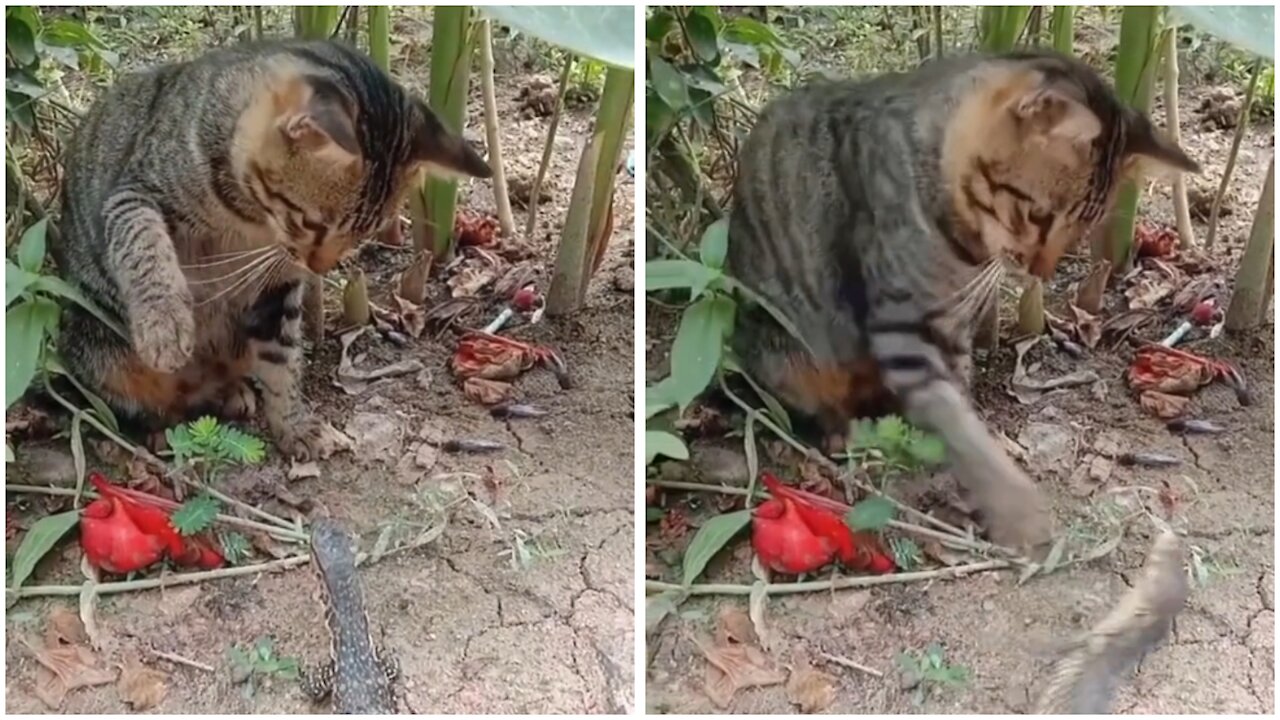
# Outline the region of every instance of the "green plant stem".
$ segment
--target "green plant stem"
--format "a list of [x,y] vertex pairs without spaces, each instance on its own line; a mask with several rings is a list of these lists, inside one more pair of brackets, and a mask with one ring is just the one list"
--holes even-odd
[[612,209],[615,184],[626,134],[631,122],[635,80],[634,71],[610,66],[607,70],[596,116],[594,132],[601,137],[592,195],[588,239],[588,260],[581,283],[580,295],[585,296],[590,275],[595,265],[593,261],[599,255],[608,239],[604,235],[608,214]]
[[537,224],[539,196],[542,184],[549,165],[569,83],[571,73],[575,60],[574,55],[566,53],[564,66],[561,73],[556,103],[551,116],[540,164],[530,193],[525,232],[525,239],[531,241],[534,237]]
[[1051,31],[1053,48],[1057,51],[1066,55],[1073,55],[1074,43],[1074,6],[1055,6],[1051,18]]
[[[769,583],[764,585],[765,595],[778,595],[876,586],[942,579],[955,579],[979,572],[1011,568],[1010,561],[997,559],[925,571],[842,578],[832,580],[789,583]],[[694,584],[689,586],[650,580],[645,580],[645,593],[657,593],[671,591],[686,593],[690,595],[751,595],[754,585],[720,584]]]
[[[429,101],[432,110],[449,131],[460,135],[463,130],[470,73],[472,30],[472,9],[467,6],[436,6],[433,11],[433,28],[431,52],[431,73],[429,87]],[[429,233],[432,247],[419,249],[430,249],[439,262],[448,262],[453,252],[453,229],[457,195],[457,181],[428,177],[421,191],[427,226],[423,229]],[[422,218],[414,216],[415,224]]]
[[578,164],[574,187],[561,238],[557,248],[553,277],[547,295],[547,313],[553,316],[568,314],[578,309],[581,303],[581,279],[589,262],[587,255],[589,244],[591,196],[600,149],[599,134],[593,134],[584,148]]
[[229,496],[204,484],[185,477],[180,473],[171,472],[166,464],[153,454],[146,450],[131,443],[106,427],[94,416],[85,412],[53,390],[51,384],[46,384],[46,389],[53,398],[74,414],[81,414],[85,421],[105,436],[129,452],[135,457],[140,458],[172,479],[178,480],[196,489],[209,492],[211,496],[227,504],[238,508],[272,523],[285,530],[297,533],[296,525],[284,519]]
[[[309,536],[305,533],[220,513],[215,516],[216,520],[225,524],[240,527],[244,529],[264,532],[292,542],[308,542]],[[76,496],[77,489],[48,486],[42,486],[19,484],[5,484],[6,492],[49,495],[54,496]],[[99,497],[95,490],[83,489],[81,494],[87,497],[94,498]]]
[[[1115,89],[1121,101],[1142,112],[1149,110],[1154,75],[1159,54],[1157,43],[1162,7],[1126,6],[1122,11],[1120,37],[1115,73]],[[1130,263],[1134,228],[1140,196],[1141,178],[1136,176],[1128,179],[1121,185],[1106,240],[1105,258],[1110,261],[1115,276],[1123,275]]]
[[1274,239],[1274,154],[1268,166],[1263,187],[1256,208],[1248,240],[1236,275],[1232,297],[1225,318],[1225,325],[1228,330],[1237,332],[1254,329],[1264,319],[1267,296],[1267,281],[1272,271]]
[[[212,580],[222,579],[290,569],[310,562],[310,554],[302,554],[263,563],[190,573],[180,573],[157,578],[95,584],[94,591],[98,596],[133,591],[172,587]],[[84,585],[46,585],[44,586],[24,586],[16,591],[16,598],[51,596],[79,596]],[[6,595],[13,597],[15,593],[11,589]]]
[[1238,156],[1239,149],[1247,127],[1261,69],[1262,58],[1258,57],[1252,67],[1244,101],[1240,109],[1230,149],[1219,186],[1212,203],[1206,240],[1204,249],[1211,249],[1215,243],[1221,206],[1230,182]]
[[367,11],[368,17],[368,28],[370,55],[376,64],[385,71],[389,69],[390,54],[389,37],[389,6],[370,6]]

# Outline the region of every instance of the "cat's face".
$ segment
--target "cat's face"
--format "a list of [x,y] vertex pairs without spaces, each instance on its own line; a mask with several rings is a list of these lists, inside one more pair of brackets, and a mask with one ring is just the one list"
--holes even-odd
[[296,262],[314,272],[325,273],[356,248],[358,244],[397,217],[408,192],[419,185],[425,171],[441,175],[490,177],[490,167],[457,135],[448,131],[425,105],[402,94],[376,108],[359,107],[350,95],[323,80],[296,78],[272,90],[270,117],[250,160],[252,189],[282,231],[282,243]]
[[959,180],[960,198],[990,251],[1010,259],[1017,268],[1045,279],[1051,277],[1061,254],[1086,237],[1109,214],[1123,179],[1141,160],[1174,171],[1198,171],[1198,166],[1180,148],[1157,135],[1147,117],[1122,105],[1094,72],[1080,63],[1052,56],[1035,56],[1015,64],[997,78],[981,102],[981,140],[971,143]]

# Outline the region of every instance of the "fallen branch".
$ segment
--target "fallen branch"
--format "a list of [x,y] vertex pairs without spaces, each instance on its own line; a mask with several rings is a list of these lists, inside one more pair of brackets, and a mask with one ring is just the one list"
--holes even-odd
[[[98,595],[114,594],[133,591],[172,587],[200,582],[290,569],[310,562],[310,554],[303,554],[263,563],[198,572],[167,575],[166,577],[96,584],[95,591]],[[46,585],[44,586],[28,586],[6,592],[12,597],[20,598],[50,596],[78,596],[82,590],[82,585]]]
[[883,673],[875,669],[858,663],[852,660],[840,656],[836,656],[825,652],[819,652],[818,656],[827,661],[841,666],[868,674],[878,678],[883,677]]
[[548,168],[569,82],[571,72],[574,62],[574,55],[566,53],[565,64],[561,74],[557,99],[551,118],[540,164],[530,193],[525,231],[525,241],[532,241],[536,229],[538,210],[538,198],[545,175]]
[[1220,210],[1237,160],[1241,142],[1246,131],[1263,58],[1258,57],[1253,64],[1245,98],[1240,110],[1235,131],[1223,175],[1211,207],[1208,231],[1205,245],[1206,249],[1212,248],[1216,238]]
[[[975,573],[1010,568],[1013,564],[1006,560],[996,559],[925,571],[883,575],[840,578],[832,580],[789,583],[764,584],[765,595],[778,595],[866,587],[941,579],[953,579]],[[689,595],[751,595],[754,585],[720,584],[694,584],[689,586],[650,580],[645,581],[645,593],[657,593],[674,590]]]
[[192,660],[178,655],[149,648],[148,650],[153,656],[173,663],[190,667],[207,672],[215,672],[215,668],[209,665]]

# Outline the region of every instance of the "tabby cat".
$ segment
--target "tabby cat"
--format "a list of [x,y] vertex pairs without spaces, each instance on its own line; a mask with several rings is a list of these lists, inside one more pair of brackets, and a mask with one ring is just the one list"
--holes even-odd
[[405,194],[427,169],[488,178],[489,166],[465,142],[365,56],[336,42],[294,42],[239,45],[122,78],[92,107],[68,150],[60,241],[52,248],[61,272],[101,306],[123,320],[127,339],[73,306],[65,314],[59,349],[70,371],[126,417],[164,425],[208,409],[242,418],[256,411],[252,379],[261,390],[266,424],[282,450],[296,457],[322,457],[332,451],[333,429],[305,408],[299,395],[301,302],[306,277],[327,271],[395,216]]
[[967,398],[972,340],[977,318],[993,299],[1004,267],[1048,279],[1062,253],[1106,217],[1121,179],[1141,159],[1182,172],[1199,169],[1180,149],[1157,135],[1147,117],[1121,104],[1099,76],[1081,62],[1054,54],[1040,52],[950,59],[909,72],[862,81],[822,82],[795,91],[767,105],[742,149],[729,232],[729,271],[786,315],[804,340],[798,340],[759,304],[742,311],[734,341],[751,374],[792,408],[819,421],[837,442],[854,416],[893,410],[943,437],[954,474],[971,496],[995,542],[1021,547],[1042,546],[1051,534],[1047,505],[1035,485],[997,444]]

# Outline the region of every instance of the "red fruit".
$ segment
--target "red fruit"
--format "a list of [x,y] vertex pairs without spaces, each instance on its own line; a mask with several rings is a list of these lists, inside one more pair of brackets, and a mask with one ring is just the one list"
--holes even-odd
[[812,572],[830,563],[835,556],[831,543],[814,534],[799,515],[794,502],[785,499],[764,501],[755,511],[752,528],[752,545],[764,565],[774,571],[789,574],[798,574]]
[[116,497],[95,500],[82,510],[80,541],[86,556],[92,565],[112,573],[125,574],[145,568],[157,562],[164,554],[164,544],[159,538],[143,533],[124,510],[122,501]]

